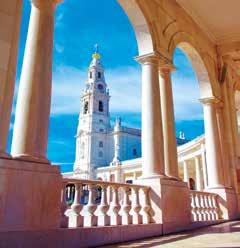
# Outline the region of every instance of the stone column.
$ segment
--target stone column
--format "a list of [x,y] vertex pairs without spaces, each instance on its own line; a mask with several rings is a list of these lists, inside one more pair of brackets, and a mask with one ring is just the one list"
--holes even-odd
[[208,186],[208,181],[207,170],[206,161],[205,148],[204,144],[201,144],[201,158],[202,164],[203,174],[204,184],[204,188],[205,190]]
[[165,174],[170,177],[174,178],[178,178],[178,169],[177,150],[175,130],[174,109],[173,102],[173,98],[171,78],[171,71],[175,68],[171,65],[165,63],[167,62],[160,62],[164,65],[160,65],[159,70],[160,95],[161,102],[162,118],[163,127],[164,147]]
[[148,177],[155,176],[164,175],[164,165],[163,142],[162,123],[159,90],[158,62],[159,58],[154,54],[149,55],[137,57],[137,61],[139,61],[142,65],[142,165],[143,177]]
[[190,186],[189,183],[189,175],[187,161],[183,161],[183,172],[184,180],[182,180],[188,184],[188,186]]
[[20,159],[41,162],[49,162],[46,158],[46,153],[48,138],[48,130],[50,110],[51,98],[52,70],[52,52],[53,42],[54,20],[54,12],[56,4],[60,0],[31,0],[31,12],[28,33],[20,82],[17,103],[12,146],[12,155]]
[[203,190],[202,172],[201,171],[200,159],[197,155],[195,158],[195,164],[196,180],[196,190],[201,191]]
[[218,104],[219,100],[215,98],[209,98],[205,99],[200,99],[203,104],[204,116],[205,136],[206,156],[207,164],[208,186],[210,188],[214,188],[223,187],[224,185],[223,180],[222,167],[220,143],[217,123],[216,108],[216,104]]
[[[0,64],[0,158],[9,158],[10,156],[6,152],[10,123],[15,84],[17,56],[18,50],[19,39],[19,35],[22,13],[22,1],[20,0],[11,2],[7,0],[8,4],[3,4],[3,0],[0,8],[1,16],[1,27],[3,27],[0,37],[0,47],[1,51]],[[9,13],[10,7],[11,5],[11,9],[15,9],[15,11]]]

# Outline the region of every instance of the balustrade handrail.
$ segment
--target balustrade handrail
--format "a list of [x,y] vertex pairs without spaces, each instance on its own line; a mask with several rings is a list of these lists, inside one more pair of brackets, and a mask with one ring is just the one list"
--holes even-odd
[[149,186],[136,184],[124,183],[111,182],[98,180],[79,179],[75,178],[63,178],[62,180],[64,184],[73,184],[77,183],[78,184],[95,185],[102,185],[111,186],[124,187],[144,189],[148,190],[152,187]]
[[190,190],[190,196],[192,194],[205,195],[209,195],[218,197],[218,194],[212,192],[202,191],[194,190]]

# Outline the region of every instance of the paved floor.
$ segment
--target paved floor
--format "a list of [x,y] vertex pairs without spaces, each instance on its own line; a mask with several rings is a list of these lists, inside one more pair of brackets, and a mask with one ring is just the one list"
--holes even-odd
[[172,248],[229,248],[233,248],[240,247],[240,221],[236,221],[234,222],[230,222],[221,224],[192,231],[185,232],[176,234],[147,239],[131,242],[113,245],[111,246],[103,246],[106,248],[144,248],[149,247]]

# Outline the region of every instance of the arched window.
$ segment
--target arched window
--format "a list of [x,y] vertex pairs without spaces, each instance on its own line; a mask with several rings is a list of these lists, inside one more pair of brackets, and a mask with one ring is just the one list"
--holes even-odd
[[103,141],[99,141],[99,147],[101,147],[102,149],[103,145]]
[[84,114],[87,114],[88,112],[89,105],[87,100],[84,104]]
[[103,112],[103,102],[101,101],[99,101],[99,108],[98,106],[99,112]]
[[91,70],[89,75],[90,79],[92,79],[92,72]]
[[98,77],[100,80],[101,76],[101,72],[98,72]]
[[102,158],[103,156],[103,152],[101,151],[99,151],[98,156]]

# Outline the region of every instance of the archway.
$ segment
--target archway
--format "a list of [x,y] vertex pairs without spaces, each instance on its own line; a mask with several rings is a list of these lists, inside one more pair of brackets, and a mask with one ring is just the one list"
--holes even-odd
[[[149,30],[147,22],[144,17],[140,9],[137,4],[133,1],[119,1],[120,4],[129,17],[133,25],[133,26],[137,39],[139,54],[149,53],[153,51],[153,42],[151,37],[152,37]],[[60,45],[56,47],[56,42],[55,45],[55,49],[60,53],[62,53],[64,48],[63,49]],[[56,23],[57,22],[62,18],[61,17],[57,18],[56,19]],[[28,6],[28,13],[30,10],[30,6]],[[59,144],[59,141],[55,141],[58,142]],[[20,60],[22,59],[21,57]],[[50,135],[51,137],[51,132]],[[57,162],[59,161],[54,161]]]
[[[177,70],[173,75],[173,90],[177,131],[181,131],[180,139],[185,138],[186,142],[191,140],[191,142],[179,146],[178,149],[179,173],[184,180],[189,177],[194,178],[197,182],[196,184],[197,190],[202,190],[203,185],[207,186],[207,181],[206,170],[207,172],[205,153],[204,124],[204,121],[202,105],[199,100],[214,98],[212,84],[209,77],[209,71],[208,71],[204,61],[198,51],[189,43],[184,41],[177,43],[173,51],[173,60]],[[179,122],[180,121],[183,130],[178,130]],[[182,70],[183,71],[178,71],[178,66]],[[185,135],[182,134],[185,130]]]

